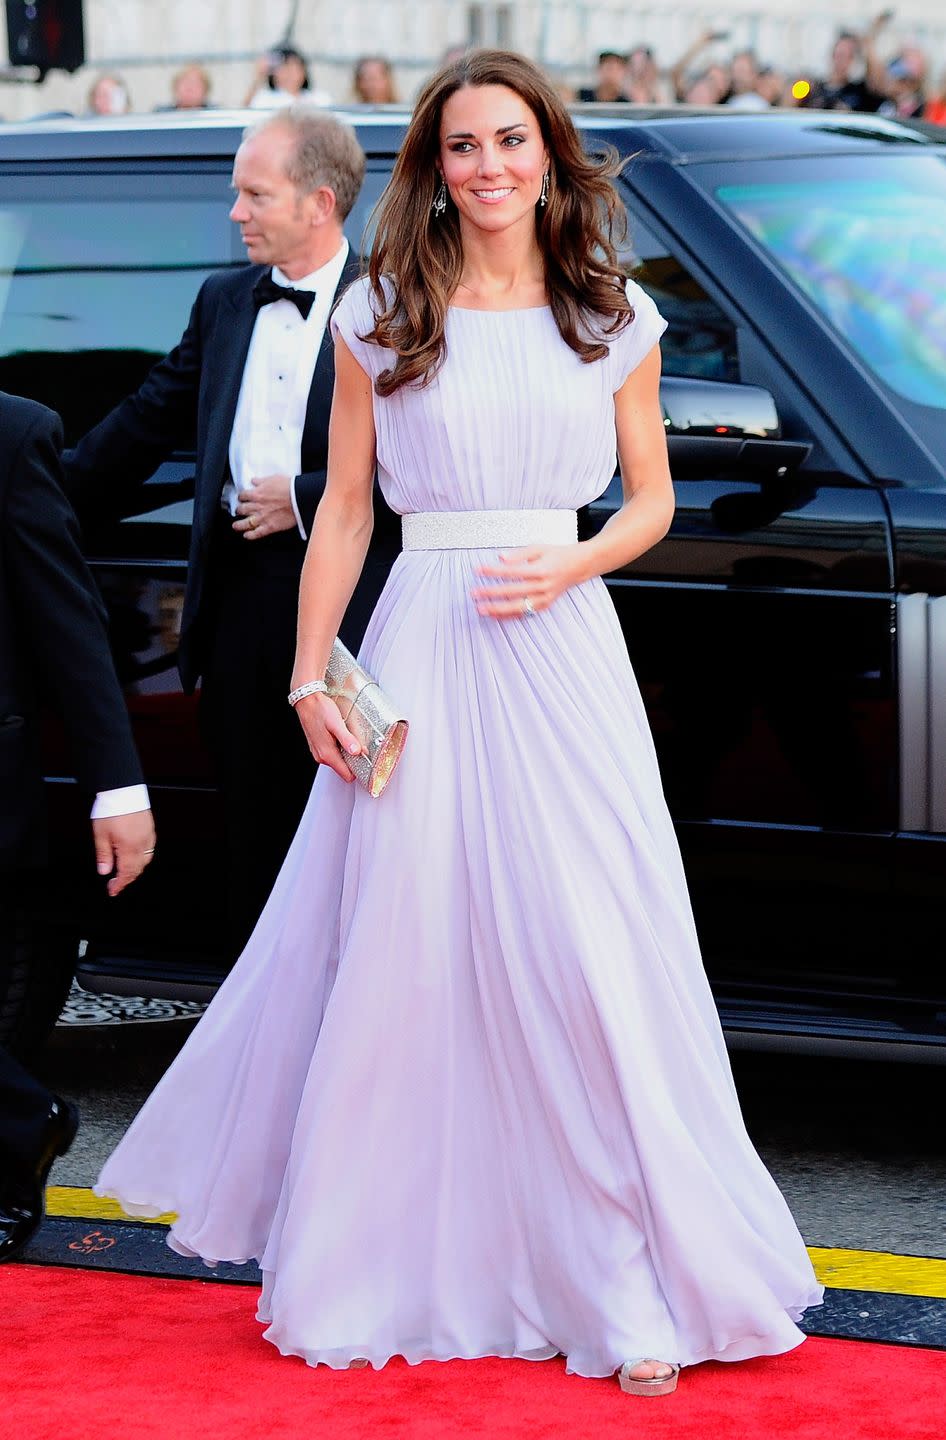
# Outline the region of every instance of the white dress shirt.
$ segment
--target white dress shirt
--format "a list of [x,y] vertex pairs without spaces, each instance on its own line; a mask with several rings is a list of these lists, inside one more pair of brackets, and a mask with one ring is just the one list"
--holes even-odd
[[252,479],[277,474],[289,475],[291,503],[301,537],[307,539],[296,499],[294,478],[301,470],[301,445],[314,369],[336,291],[349,254],[347,239],[329,262],[302,279],[290,281],[277,266],[272,269],[274,283],[315,293],[315,300],[306,320],[291,301],[275,301],[259,309],[249,345],[229,446],[230,479],[224,486],[220,504],[236,516],[239,491],[252,489]]

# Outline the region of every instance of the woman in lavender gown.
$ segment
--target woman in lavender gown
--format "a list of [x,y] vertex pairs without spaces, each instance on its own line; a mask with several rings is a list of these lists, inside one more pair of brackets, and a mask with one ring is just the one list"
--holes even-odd
[[[551,84],[524,59],[480,51],[439,72],[422,93],[381,211],[368,277],[347,291],[332,320],[338,353],[328,481],[303,571],[295,687],[320,678],[367,546],[375,465],[389,505],[405,515],[404,543],[359,656],[412,722],[406,752],[381,800],[352,785],[338,746],[355,744],[327,696],[310,693],[297,709],[321,772],[269,904],[236,968],[103,1171],[97,1188],[134,1213],[178,1212],[169,1243],[206,1261],[258,1259],[264,1277],[259,1316],[279,1351],[331,1366],[493,1355],[542,1359],[562,1352],[573,1373],[619,1377],[631,1393],[667,1394],[681,1365],[782,1353],[803,1340],[795,1321],[822,1296],[790,1212],[747,1137],[697,943],[681,863],[638,690],[602,575],[643,553],[666,533],[673,506],[658,390],[661,319],[649,297],[620,273],[607,233],[617,202],[606,162],[589,160]],[[604,492],[618,449],[626,502],[593,539],[577,542],[575,510]]]

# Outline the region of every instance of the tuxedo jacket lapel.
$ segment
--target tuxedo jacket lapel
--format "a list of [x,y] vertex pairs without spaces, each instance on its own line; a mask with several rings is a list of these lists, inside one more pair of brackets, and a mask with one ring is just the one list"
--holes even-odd
[[[302,441],[302,470],[325,467],[327,454],[327,438],[334,383],[334,344],[329,327],[327,323],[317,358],[310,390]],[[333,307],[350,284],[359,277],[360,263],[356,256],[350,255],[333,298]]]
[[224,297],[212,339],[213,353],[205,358],[209,373],[215,378],[206,396],[211,407],[197,499],[197,516],[203,528],[209,526],[215,516],[228,466],[229,444],[248,352],[257,313],[252,296],[253,286],[262,268],[258,266],[247,267],[244,286]]

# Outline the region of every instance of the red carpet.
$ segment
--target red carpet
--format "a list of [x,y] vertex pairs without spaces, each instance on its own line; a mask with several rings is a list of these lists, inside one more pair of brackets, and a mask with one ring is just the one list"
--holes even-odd
[[787,1356],[732,1365],[705,1365],[684,1371],[675,1397],[641,1400],[622,1395],[616,1382],[566,1376],[561,1360],[538,1363],[497,1360],[430,1362],[414,1367],[394,1361],[380,1372],[313,1370],[261,1341],[253,1288],[8,1264],[0,1269],[0,1374],[4,1380],[0,1432],[18,1440],[186,1440],[363,1440],[459,1440],[460,1436],[508,1440],[616,1440],[685,1437],[695,1440],[753,1440],[758,1437],[800,1440],[944,1440],[946,1389],[946,1353],[834,1340],[811,1339]]

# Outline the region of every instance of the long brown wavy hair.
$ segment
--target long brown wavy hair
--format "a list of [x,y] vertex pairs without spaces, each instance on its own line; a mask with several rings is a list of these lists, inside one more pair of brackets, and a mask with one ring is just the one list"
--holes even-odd
[[452,203],[439,219],[431,210],[441,179],[438,169],[441,116],[445,102],[462,87],[500,85],[515,91],[535,115],[549,156],[550,190],[546,208],[536,210],[536,235],[543,254],[549,304],[563,340],[586,364],[605,357],[608,347],[602,336],[616,334],[634,317],[611,237],[625,229],[626,214],[611,180],[621,169],[618,153],[610,148],[602,157],[588,157],[564,105],[547,77],[527,59],[510,51],[482,50],[468,53],[433,76],[419,96],[392,178],[377,208],[377,226],[368,266],[377,319],[373,330],[363,338],[391,349],[397,356],[392,367],[379,374],[374,387],[380,396],[390,395],[405,385],[430,383],[446,358],[445,324],[448,308],[462,276],[463,255],[458,214]]

